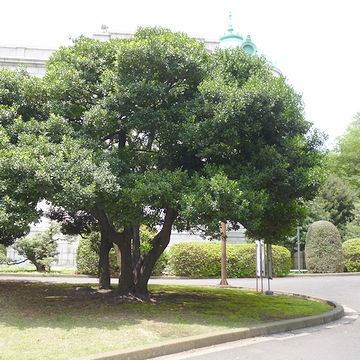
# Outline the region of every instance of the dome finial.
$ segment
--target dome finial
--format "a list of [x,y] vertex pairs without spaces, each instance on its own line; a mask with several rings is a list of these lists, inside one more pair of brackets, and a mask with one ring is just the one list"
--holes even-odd
[[233,12],[229,11],[229,20],[228,29],[227,29],[229,33],[232,33],[234,29],[232,23],[232,13]]

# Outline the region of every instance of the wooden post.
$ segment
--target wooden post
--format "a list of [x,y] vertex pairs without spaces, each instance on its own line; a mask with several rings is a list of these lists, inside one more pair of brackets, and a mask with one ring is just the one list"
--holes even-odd
[[220,225],[221,243],[221,280],[220,285],[223,286],[228,286],[227,277],[227,270],[226,268],[227,264],[226,245],[226,223],[221,221]]

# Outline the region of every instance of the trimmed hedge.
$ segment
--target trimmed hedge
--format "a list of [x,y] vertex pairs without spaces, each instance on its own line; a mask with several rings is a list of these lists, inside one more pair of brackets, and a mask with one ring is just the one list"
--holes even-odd
[[360,272],[360,238],[355,238],[345,241],[342,245],[343,252],[344,258],[344,263],[345,271],[352,272]]
[[[98,233],[94,232],[85,238],[81,238],[78,248],[77,253],[77,273],[82,274],[94,275],[98,275],[99,250],[100,242],[100,237]],[[160,257],[155,265],[152,275],[159,276],[163,274],[167,265],[168,259],[168,255],[165,251]],[[118,267],[116,254],[113,248],[110,251],[110,272],[112,276],[117,277],[119,274],[119,267]]]
[[310,225],[306,236],[305,251],[305,258],[308,271],[315,273],[334,273],[343,271],[343,262],[341,237],[336,227],[330,221],[317,221]]
[[[169,261],[167,270],[170,275],[198,278],[205,277],[219,277],[221,270],[221,254],[220,243],[196,242],[191,242],[187,243],[180,243],[172,246],[169,252]],[[228,277],[238,278],[241,277],[255,277],[256,269],[256,244],[235,244],[237,245],[227,244],[227,271]],[[290,252],[284,247],[272,245],[273,263],[273,276],[286,276],[290,271],[292,262]]]

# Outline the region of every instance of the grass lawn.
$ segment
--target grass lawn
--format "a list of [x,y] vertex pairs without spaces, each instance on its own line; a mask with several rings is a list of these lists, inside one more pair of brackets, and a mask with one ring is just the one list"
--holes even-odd
[[107,351],[119,350],[181,337],[208,333],[215,331],[240,327],[247,327],[270,321],[317,314],[330,310],[330,306],[324,303],[286,296],[264,296],[251,291],[232,288],[227,289],[206,287],[174,286],[151,286],[153,303],[121,303],[113,293],[99,293],[94,287],[24,282],[0,282],[0,356],[1,360],[58,359],[67,359]]
[[6,273],[4,274],[15,273],[19,275],[26,274],[32,275],[37,274],[39,274],[45,276],[49,276],[57,274],[62,275],[69,274],[73,274],[77,273],[75,268],[71,268],[57,267],[56,266],[52,267],[50,272],[37,272],[35,266],[30,264],[28,265],[24,265],[20,266],[16,265],[0,265],[0,273]]

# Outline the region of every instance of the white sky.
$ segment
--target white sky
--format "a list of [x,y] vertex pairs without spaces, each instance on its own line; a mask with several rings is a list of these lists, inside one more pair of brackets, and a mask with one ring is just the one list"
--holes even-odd
[[233,12],[233,23],[235,30],[244,35],[250,34],[259,51],[267,55],[281,70],[298,92],[302,94],[305,105],[306,117],[329,135],[329,145],[338,136],[342,134],[356,113],[360,111],[360,0],[223,0],[219,1],[203,0],[127,0],[0,0],[0,46],[8,45],[33,46],[54,48],[70,44],[69,40],[82,34],[90,36],[100,30],[101,24],[106,24],[110,31],[125,32],[134,32],[138,26],[161,26],[186,32],[190,35],[216,40],[226,30],[229,10]]

